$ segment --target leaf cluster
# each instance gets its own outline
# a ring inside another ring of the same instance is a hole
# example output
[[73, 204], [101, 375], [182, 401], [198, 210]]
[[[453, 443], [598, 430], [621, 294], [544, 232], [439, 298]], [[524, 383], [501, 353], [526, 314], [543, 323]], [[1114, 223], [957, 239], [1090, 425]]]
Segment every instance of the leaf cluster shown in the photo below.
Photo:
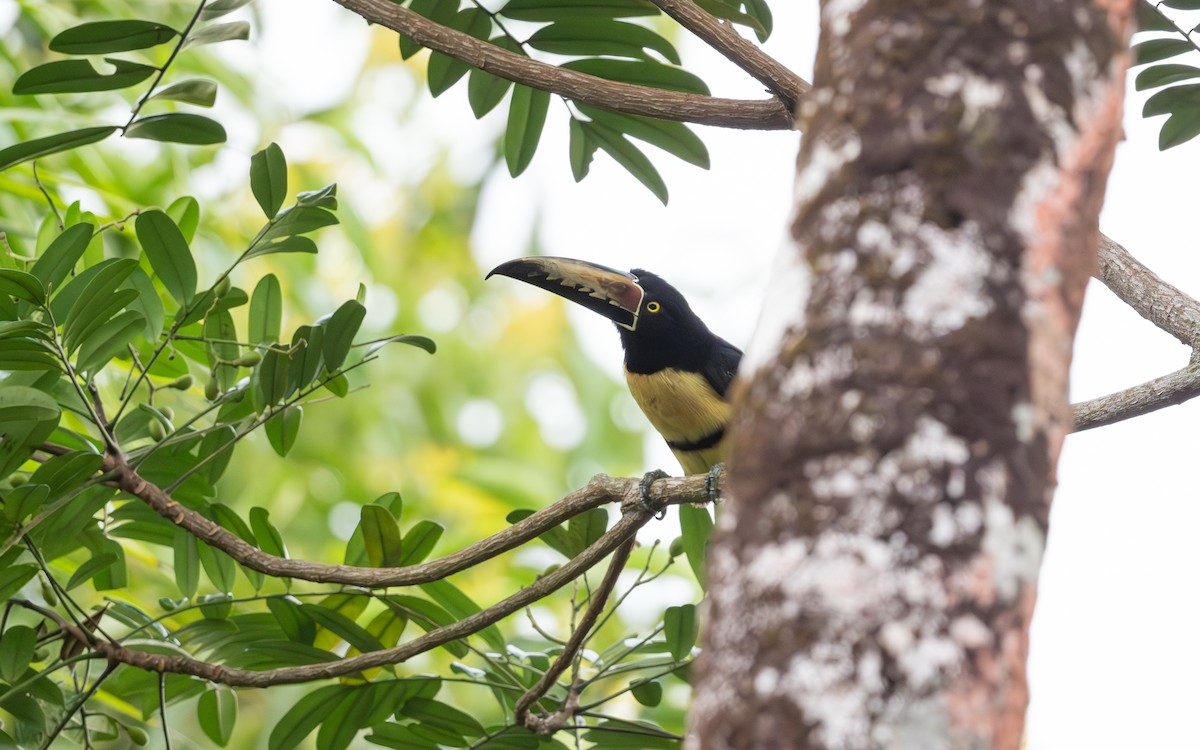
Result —
[[1200, 79], [1200, 67], [1193, 64], [1174, 61], [1182, 57], [1195, 57], [1200, 50], [1194, 38], [1200, 26], [1183, 29], [1163, 8], [1179, 11], [1200, 11], [1200, 0], [1167, 0], [1154, 4], [1146, 0], [1140, 0], [1138, 7], [1139, 32], [1161, 32], [1134, 45], [1135, 66], [1145, 66], [1135, 77], [1135, 88], [1139, 91], [1161, 89], [1147, 98], [1143, 106], [1143, 117], [1169, 115], [1160, 128], [1159, 149], [1164, 150], [1186, 143], [1200, 134], [1200, 83], [1183, 83]]

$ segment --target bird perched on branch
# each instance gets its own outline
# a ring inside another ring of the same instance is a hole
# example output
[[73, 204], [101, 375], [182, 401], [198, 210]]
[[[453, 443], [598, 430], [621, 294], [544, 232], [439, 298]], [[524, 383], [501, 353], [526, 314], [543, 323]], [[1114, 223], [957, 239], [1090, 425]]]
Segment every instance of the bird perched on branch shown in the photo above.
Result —
[[[628, 273], [584, 261], [555, 257], [534, 257], [511, 260], [500, 265], [487, 274], [508, 276], [550, 291], [610, 319], [616, 326], [624, 348], [626, 381], [636, 402], [676, 456], [686, 474], [709, 472], [713, 482], [724, 456], [723, 440], [731, 409], [728, 399], [729, 387], [742, 357], [742, 351], [710, 331], [692, 310], [681, 293], [657, 275], [638, 268]], [[666, 475], [658, 471], [648, 473], [642, 484], [644, 500], [651, 481]]]

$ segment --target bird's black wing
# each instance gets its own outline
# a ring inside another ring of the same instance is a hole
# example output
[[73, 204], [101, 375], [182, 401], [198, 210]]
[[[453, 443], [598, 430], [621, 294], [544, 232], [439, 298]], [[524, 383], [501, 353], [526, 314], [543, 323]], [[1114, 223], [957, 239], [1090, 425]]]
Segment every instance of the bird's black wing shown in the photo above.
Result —
[[718, 394], [724, 397], [732, 380], [736, 373], [743, 354], [741, 350], [723, 339], [717, 337], [712, 352], [701, 368], [701, 373]]

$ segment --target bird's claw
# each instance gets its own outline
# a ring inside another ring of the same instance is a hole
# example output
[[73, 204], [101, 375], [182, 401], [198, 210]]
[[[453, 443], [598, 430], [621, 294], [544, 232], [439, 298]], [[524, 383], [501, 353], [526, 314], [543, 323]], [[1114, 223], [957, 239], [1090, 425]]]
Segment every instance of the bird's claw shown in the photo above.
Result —
[[705, 482], [705, 487], [709, 500], [714, 504], [720, 500], [719, 488], [718, 484], [720, 476], [725, 468], [724, 463], [719, 463], [712, 466], [708, 472]]
[[650, 489], [653, 482], [669, 476], [666, 472], [660, 469], [656, 469], [646, 473], [639, 482], [640, 500], [643, 507], [648, 511], [653, 514], [656, 519], [660, 520], [664, 518], [666, 513], [666, 507], [658, 507], [650, 500]]

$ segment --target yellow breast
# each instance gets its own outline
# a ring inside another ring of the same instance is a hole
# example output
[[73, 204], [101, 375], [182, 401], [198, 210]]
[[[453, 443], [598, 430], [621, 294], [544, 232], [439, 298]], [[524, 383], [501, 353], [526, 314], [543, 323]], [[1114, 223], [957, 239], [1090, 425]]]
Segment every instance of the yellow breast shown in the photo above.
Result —
[[731, 412], [730, 405], [714, 391], [701, 374], [667, 369], [652, 374], [642, 374], [626, 372], [627, 382], [632, 395], [656, 430], [669, 442], [678, 443], [696, 442], [712, 434], [726, 425]]

